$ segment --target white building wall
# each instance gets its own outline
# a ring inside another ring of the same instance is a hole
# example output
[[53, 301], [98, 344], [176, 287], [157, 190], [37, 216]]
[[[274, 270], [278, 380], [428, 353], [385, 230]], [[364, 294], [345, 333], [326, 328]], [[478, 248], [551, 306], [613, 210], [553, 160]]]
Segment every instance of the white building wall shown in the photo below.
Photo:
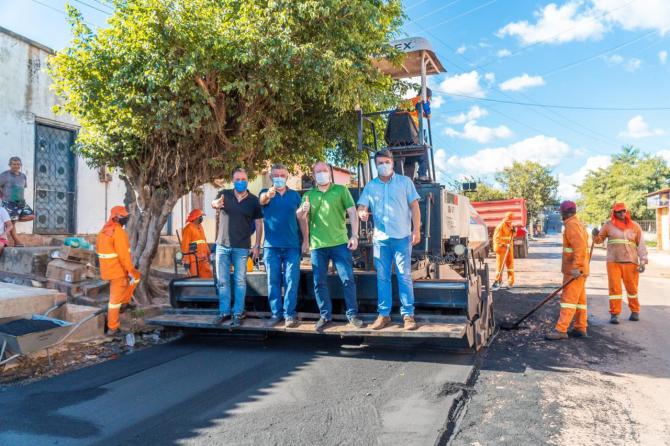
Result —
[[[35, 126], [39, 123], [71, 130], [78, 130], [77, 120], [68, 115], [56, 115], [52, 108], [60, 102], [56, 95], [50, 89], [51, 79], [46, 72], [48, 56], [53, 53], [51, 49], [0, 27], [0, 172], [7, 169], [9, 157], [18, 156], [22, 159], [23, 171], [28, 179], [28, 185], [25, 195], [26, 201], [33, 207], [34, 196]], [[118, 175], [113, 175], [113, 179], [107, 186], [101, 181], [97, 170], [89, 168], [84, 159], [78, 156], [76, 164], [76, 224], [75, 231], [79, 234], [88, 234], [97, 233], [103, 225], [112, 206], [123, 205], [125, 193], [125, 185]], [[173, 216], [173, 228], [181, 228], [183, 220], [182, 205], [186, 215], [190, 210], [190, 201], [187, 197], [176, 204]], [[33, 222], [26, 222], [17, 224], [18, 233], [33, 234]], [[39, 209], [34, 210], [39, 215]]]

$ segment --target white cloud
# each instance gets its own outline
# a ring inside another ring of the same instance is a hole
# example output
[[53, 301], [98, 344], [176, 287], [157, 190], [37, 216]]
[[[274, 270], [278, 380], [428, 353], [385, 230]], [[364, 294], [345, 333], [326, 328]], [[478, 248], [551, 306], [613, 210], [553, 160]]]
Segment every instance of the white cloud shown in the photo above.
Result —
[[465, 45], [463, 45], [458, 48], [457, 48], [456, 52], [459, 54], [464, 54], [466, 52], [467, 48]]
[[637, 115], [629, 120], [627, 124], [627, 130], [620, 132], [619, 136], [624, 137], [638, 139], [654, 136], [660, 136], [665, 134], [665, 131], [661, 129], [651, 129], [648, 124], [641, 115]]
[[476, 141], [480, 143], [488, 143], [494, 140], [498, 139], [511, 137], [513, 133], [507, 126], [503, 125], [496, 127], [492, 127], [478, 126], [476, 121], [473, 120], [466, 123], [462, 132], [449, 128], [445, 128], [445, 135], [452, 137], [457, 137]]
[[670, 29], [670, 3], [666, 0], [639, 0], [635, 1], [625, 0], [591, 0], [593, 5], [593, 10], [603, 17], [603, 20], [613, 23], [627, 30], [646, 29], [654, 29], [665, 35]]
[[589, 157], [583, 165], [576, 171], [570, 174], [559, 173], [559, 181], [558, 194], [561, 199], [573, 199], [577, 198], [577, 192], [576, 187], [581, 184], [588, 173], [597, 169], [606, 167], [610, 164], [611, 160], [610, 156], [601, 155]]
[[511, 166], [514, 161], [535, 161], [546, 167], [553, 167], [575, 152], [570, 146], [554, 137], [550, 137], [543, 135], [538, 135], [503, 147], [485, 148], [467, 156], [447, 156], [444, 149], [437, 149], [436, 154], [436, 168], [444, 175], [453, 175], [459, 179], [474, 176], [479, 177], [492, 174], [506, 167]]
[[668, 52], [664, 50], [663, 50], [658, 53], [658, 57], [661, 64], [664, 65], [666, 64], [668, 55]]
[[652, 154], [654, 155], [662, 157], [666, 162], [670, 164], [670, 149], [664, 149], [666, 150], [661, 150], [654, 153]]
[[523, 75], [512, 78], [505, 81], [500, 84], [500, 88], [504, 91], [520, 91], [525, 89], [545, 85], [544, 79], [540, 76], [530, 76], [525, 73]]
[[434, 95], [430, 102], [430, 106], [432, 110], [440, 108], [444, 101], [444, 100], [443, 96], [438, 95]]
[[458, 115], [448, 117], [447, 120], [450, 124], [463, 124], [469, 121], [476, 120], [484, 116], [488, 115], [488, 111], [477, 106], [473, 106], [468, 110], [467, 114], [461, 113]]
[[535, 13], [537, 20], [536, 24], [531, 24], [527, 21], [512, 22], [500, 29], [497, 34], [501, 38], [508, 35], [519, 38], [523, 44], [528, 45], [539, 43], [558, 44], [573, 41], [581, 41], [601, 38], [605, 30], [605, 26], [590, 9], [583, 10], [581, 1], [572, 0], [559, 7], [554, 3], [550, 3]]
[[635, 58], [626, 59], [622, 56], [618, 54], [614, 54], [610, 56], [603, 56], [604, 60], [610, 65], [620, 65], [626, 70], [632, 72], [637, 71], [641, 66], [642, 60]]
[[523, 44], [528, 45], [537, 43], [558, 44], [574, 41], [582, 41], [601, 38], [603, 34], [616, 28], [622, 28], [626, 30], [635, 30], [646, 29], [655, 30], [663, 35], [670, 31], [670, 2], [663, 0], [570, 0], [559, 6], [555, 3], [548, 4], [535, 12], [536, 20], [533, 24], [525, 20], [509, 23], [498, 31], [498, 37], [510, 36], [519, 38]]
[[500, 58], [504, 58], [509, 56], [512, 54], [510, 50], [506, 49], [502, 49], [497, 52], [497, 56]]
[[463, 95], [476, 97], [480, 98], [485, 96], [485, 92], [480, 84], [481, 76], [475, 69], [473, 71], [448, 77], [440, 83], [440, 87], [439, 89], [446, 93], [458, 95]]
[[484, 74], [484, 79], [491, 84], [495, 82], [495, 74], [491, 72], [489, 72]]

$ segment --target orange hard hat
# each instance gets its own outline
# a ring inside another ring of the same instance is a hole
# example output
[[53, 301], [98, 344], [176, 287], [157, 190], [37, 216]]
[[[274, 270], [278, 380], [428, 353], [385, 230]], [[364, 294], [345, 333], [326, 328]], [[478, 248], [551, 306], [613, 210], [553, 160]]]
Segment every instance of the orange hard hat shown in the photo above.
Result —
[[622, 202], [618, 202], [613, 205], [612, 210], [614, 212], [625, 210], [626, 210], [626, 207], [624, 203]]
[[110, 218], [121, 217], [126, 217], [129, 215], [125, 207], [123, 206], [113, 206], [110, 212]]
[[504, 221], [508, 221], [506, 222], [512, 221], [514, 217], [514, 213], [512, 212], [506, 212], [504, 216]]
[[187, 222], [192, 222], [199, 218], [199, 217], [204, 215], [204, 212], [200, 209], [193, 209], [189, 214], [187, 218]]

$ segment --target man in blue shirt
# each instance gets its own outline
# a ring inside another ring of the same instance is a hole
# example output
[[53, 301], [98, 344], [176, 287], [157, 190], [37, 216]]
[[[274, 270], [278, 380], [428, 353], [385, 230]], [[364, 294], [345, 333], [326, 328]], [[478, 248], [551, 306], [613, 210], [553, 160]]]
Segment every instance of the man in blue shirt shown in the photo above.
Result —
[[375, 162], [379, 176], [365, 186], [358, 202], [358, 216], [363, 221], [367, 221], [371, 211], [374, 223], [373, 248], [374, 265], [377, 272], [378, 290], [378, 317], [370, 328], [377, 331], [389, 325], [391, 321], [390, 316], [392, 305], [392, 264], [395, 263], [401, 307], [400, 311], [403, 318], [405, 329], [412, 330], [418, 328], [414, 318], [414, 298], [411, 274], [411, 250], [420, 240], [420, 221], [419, 196], [412, 180], [406, 176], [393, 173], [393, 158], [390, 150], [384, 149], [375, 153]]
[[[264, 249], [264, 259], [267, 271], [268, 294], [270, 308], [272, 313], [270, 322], [273, 326], [285, 317], [285, 328], [293, 328], [298, 326], [296, 315], [297, 296], [300, 272], [301, 247], [296, 212], [301, 203], [301, 195], [285, 186], [289, 175], [287, 168], [282, 164], [274, 164], [271, 168], [271, 177], [273, 184], [269, 189], [261, 191], [260, 200], [264, 215], [265, 236]], [[282, 306], [282, 283], [285, 289], [284, 301]]]

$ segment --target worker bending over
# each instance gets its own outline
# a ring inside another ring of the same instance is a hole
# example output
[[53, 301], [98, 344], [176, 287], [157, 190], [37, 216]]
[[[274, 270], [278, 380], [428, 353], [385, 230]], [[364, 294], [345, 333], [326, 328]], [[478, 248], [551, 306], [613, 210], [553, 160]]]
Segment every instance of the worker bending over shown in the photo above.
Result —
[[501, 222], [496, 226], [493, 237], [494, 249], [496, 256], [496, 275], [493, 287], [495, 289], [500, 288], [502, 280], [503, 268], [507, 267], [508, 283], [510, 289], [514, 284], [515, 279], [514, 266], [513, 242], [515, 229], [512, 223], [514, 215], [512, 212], [507, 212]]
[[547, 340], [559, 340], [568, 338], [568, 329], [573, 319], [575, 319], [573, 329], [569, 335], [575, 337], [587, 337], [587, 301], [585, 287], [585, 282], [589, 272], [588, 235], [585, 228], [576, 215], [576, 204], [571, 201], [563, 201], [560, 206], [560, 211], [564, 224], [562, 263], [563, 282], [564, 286], [561, 297], [559, 319], [554, 329], [545, 336]]
[[210, 251], [202, 224], [204, 214], [202, 210], [198, 209], [193, 209], [189, 214], [187, 218], [187, 222], [182, 231], [181, 251], [182, 251], [184, 267], [188, 270], [191, 277], [209, 278], [213, 278], [213, 274], [210, 262]]
[[638, 292], [639, 274], [643, 272], [648, 261], [647, 252], [640, 225], [633, 221], [624, 203], [615, 203], [612, 209], [611, 219], [605, 223], [601, 229], [595, 228], [592, 233], [595, 243], [603, 243], [607, 238], [607, 266], [609, 293], [609, 302], [611, 318], [610, 323], [619, 324], [618, 316], [621, 312], [623, 296], [622, 291], [622, 280], [626, 289], [629, 307], [631, 312], [629, 320], [634, 321], [639, 321], [640, 306], [638, 299]]
[[116, 206], [111, 209], [110, 217], [96, 238], [96, 252], [99, 259], [101, 278], [110, 282], [110, 299], [108, 305], [108, 335], [119, 335], [120, 322], [119, 317], [122, 305], [130, 304], [133, 293], [140, 280], [140, 274], [132, 264], [129, 240], [124, 228], [128, 220], [128, 213], [123, 206]]

